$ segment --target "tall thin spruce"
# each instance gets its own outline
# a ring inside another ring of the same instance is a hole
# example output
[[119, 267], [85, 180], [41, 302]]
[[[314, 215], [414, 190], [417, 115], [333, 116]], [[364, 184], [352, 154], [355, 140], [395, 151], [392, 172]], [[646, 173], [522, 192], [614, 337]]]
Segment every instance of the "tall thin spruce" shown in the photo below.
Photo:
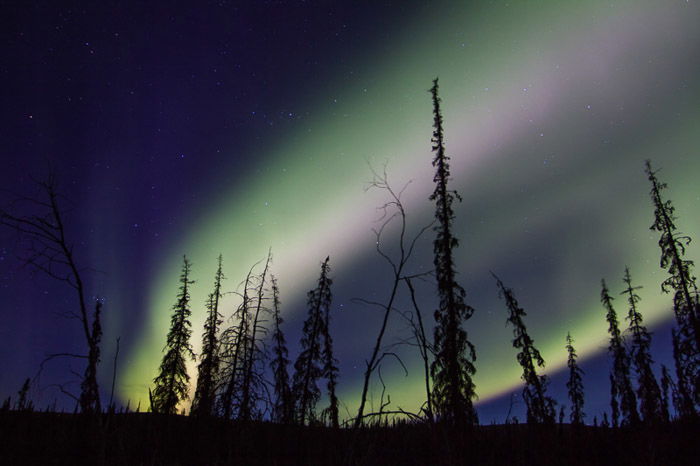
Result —
[[159, 375], [154, 380], [154, 388], [151, 394], [151, 410], [156, 413], [171, 414], [176, 414], [178, 404], [188, 398], [187, 390], [190, 378], [187, 373], [186, 364], [187, 359], [195, 359], [189, 340], [191, 333], [191, 324], [189, 319], [191, 315], [189, 304], [190, 299], [189, 286], [195, 282], [189, 279], [191, 269], [191, 265], [187, 258], [183, 255], [183, 264], [179, 282], [180, 286], [177, 301], [173, 307], [170, 329], [168, 333]]
[[328, 256], [321, 266], [321, 273], [316, 288], [308, 292], [307, 296], [309, 309], [307, 318], [304, 323], [301, 344], [301, 351], [294, 365], [295, 371], [293, 379], [293, 393], [295, 401], [295, 421], [303, 425], [316, 421], [315, 406], [320, 396], [320, 391], [317, 384], [319, 378], [324, 376], [324, 364], [321, 343], [326, 310], [330, 307], [332, 299], [331, 290], [332, 281], [329, 276], [330, 269]]
[[647, 160], [645, 164], [645, 172], [652, 185], [650, 194], [655, 210], [655, 217], [650, 229], [660, 233], [659, 244], [661, 251], [660, 266], [668, 271], [669, 277], [661, 283], [661, 290], [666, 293], [673, 291], [673, 306], [678, 326], [678, 348], [683, 355], [675, 360], [686, 365], [677, 369], [677, 373], [687, 378], [683, 382], [695, 404], [700, 404], [700, 301], [696, 284], [696, 278], [692, 273], [693, 261], [684, 259], [685, 247], [690, 243], [691, 238], [679, 232], [676, 226], [675, 208], [670, 200], [663, 200], [662, 191], [667, 188], [667, 184], [659, 181], [651, 166], [651, 162]]
[[436, 202], [436, 238], [434, 242], [434, 261], [439, 299], [439, 306], [434, 313], [435, 322], [434, 339], [435, 358], [431, 365], [433, 408], [439, 420], [460, 425], [478, 425], [478, 417], [472, 401], [476, 396], [473, 378], [476, 371], [474, 363], [476, 356], [474, 345], [467, 339], [467, 332], [461, 327], [472, 315], [475, 310], [464, 302], [465, 292], [456, 279], [457, 274], [453, 254], [459, 243], [452, 231], [452, 223], [455, 217], [452, 206], [454, 200], [462, 200], [455, 190], [448, 190], [448, 182], [450, 178], [449, 159], [445, 151], [443, 121], [440, 106], [438, 79], [435, 77], [431, 90], [434, 120], [432, 142], [432, 150], [435, 154], [432, 163], [436, 170], [434, 177], [435, 189], [429, 199]]
[[540, 353], [534, 345], [534, 341], [527, 332], [523, 319], [526, 313], [519, 305], [511, 289], [506, 287], [498, 277], [492, 273], [496, 280], [500, 295], [505, 301], [510, 314], [507, 320], [512, 326], [514, 338], [512, 344], [514, 348], [520, 349], [517, 359], [523, 370], [522, 378], [525, 383], [523, 390], [523, 396], [527, 409], [527, 422], [538, 424], [553, 424], [555, 420], [555, 401], [546, 394], [548, 383], [546, 375], [538, 375], [537, 367], [544, 368], [545, 363]]
[[273, 357], [271, 364], [274, 382], [274, 390], [275, 396], [272, 416], [273, 420], [279, 423], [286, 424], [293, 422], [294, 402], [289, 381], [288, 368], [289, 363], [288, 352], [284, 335], [281, 328], [283, 321], [280, 310], [279, 290], [276, 278], [272, 275], [271, 279], [273, 298], [273, 323], [272, 346]]
[[334, 356], [333, 349], [333, 342], [330, 330], [330, 306], [325, 306], [324, 319], [322, 330], [323, 342], [323, 374], [327, 381], [327, 388], [329, 401], [329, 405], [325, 412], [332, 428], [339, 428], [339, 410], [338, 399], [336, 394], [336, 390], [339, 374], [339, 370], [337, 366], [338, 362]]
[[640, 412], [643, 422], [654, 423], [664, 422], [668, 420], [668, 413], [663, 402], [662, 394], [652, 368], [653, 361], [650, 350], [651, 342], [651, 337], [643, 323], [643, 319], [637, 305], [640, 298], [635, 292], [639, 287], [633, 287], [629, 268], [625, 267], [624, 282], [627, 288], [621, 293], [627, 295], [629, 310], [627, 318], [631, 335], [631, 354], [637, 376], [638, 386], [637, 395], [640, 405]]
[[570, 333], [567, 333], [566, 342], [566, 347], [568, 356], [567, 361], [567, 366], [569, 370], [569, 379], [566, 384], [568, 391], [568, 395], [571, 405], [570, 420], [573, 425], [581, 425], [585, 416], [583, 409], [584, 405], [584, 390], [582, 377], [583, 372], [579, 367], [577, 363], [577, 354], [573, 345], [574, 341]]
[[219, 367], [218, 340], [218, 328], [222, 321], [222, 316], [219, 310], [219, 303], [222, 296], [221, 286], [224, 275], [222, 269], [222, 255], [219, 255], [217, 269], [214, 281], [214, 290], [208, 297], [206, 305], [208, 312], [204, 327], [202, 350], [198, 372], [197, 384], [191, 410], [192, 415], [209, 416], [213, 414], [215, 398], [215, 384]]
[[[608, 330], [610, 337], [608, 350], [613, 360], [613, 367], [611, 375], [611, 394], [615, 394], [619, 397], [618, 404], [621, 417], [621, 425], [629, 425], [639, 423], [639, 415], [637, 409], [637, 400], [632, 385], [630, 377], [630, 359], [628, 354], [620, 331], [616, 312], [612, 304], [613, 299], [610, 295], [605, 280], [601, 280], [601, 300], [606, 310], [606, 320], [608, 323]], [[614, 417], [612, 425], [616, 424]]]

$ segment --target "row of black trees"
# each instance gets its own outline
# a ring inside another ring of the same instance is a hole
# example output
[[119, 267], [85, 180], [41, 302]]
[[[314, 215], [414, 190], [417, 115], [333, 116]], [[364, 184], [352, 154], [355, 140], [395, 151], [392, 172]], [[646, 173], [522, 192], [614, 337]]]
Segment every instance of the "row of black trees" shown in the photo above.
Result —
[[[308, 311], [300, 344], [301, 348], [290, 375], [290, 360], [283, 331], [278, 284], [271, 271], [272, 254], [250, 269], [239, 292], [241, 302], [225, 326], [220, 304], [223, 296], [223, 259], [219, 255], [212, 293], [208, 295], [201, 353], [196, 359], [191, 347], [191, 264], [184, 256], [177, 298], [159, 372], [149, 393], [152, 412], [174, 414], [188, 397], [190, 381], [186, 363], [199, 359], [197, 381], [190, 413], [194, 416], [244, 420], [268, 419], [281, 423], [340, 425], [336, 389], [339, 375], [330, 328], [332, 299], [329, 257], [322, 264], [317, 286], [307, 294]], [[361, 425], [368, 417], [394, 414], [464, 426], [479, 424], [473, 402], [477, 395], [474, 381], [476, 353], [464, 326], [475, 310], [465, 302], [465, 290], [458, 282], [454, 253], [459, 244], [452, 227], [455, 216], [452, 204], [461, 197], [449, 187], [450, 167], [445, 145], [437, 78], [431, 89], [434, 122], [432, 142], [435, 189], [429, 199], [435, 203], [433, 272], [439, 303], [434, 313], [435, 326], [432, 341], [428, 340], [411, 280], [423, 274], [411, 275], [404, 272], [417, 240], [430, 226], [424, 228], [412, 241], [406, 242], [406, 215], [399, 194], [390, 187], [386, 175], [376, 176], [372, 186], [388, 191], [391, 200], [382, 208], [395, 211], [376, 233], [378, 253], [390, 263], [394, 273], [393, 287], [386, 303], [372, 303], [385, 311], [367, 366], [355, 426]], [[661, 265], [670, 275], [661, 285], [663, 292], [672, 292], [677, 326], [673, 331], [675, 380], [664, 365], [660, 384], [656, 379], [651, 352], [651, 335], [644, 327], [629, 269], [625, 269], [628, 329], [622, 332], [608, 287], [602, 280], [601, 298], [610, 334], [611, 425], [656, 424], [669, 421], [671, 404], [678, 418], [695, 418], [700, 407], [700, 304], [691, 262], [683, 257], [690, 238], [677, 232], [674, 208], [662, 195], [664, 187], [647, 161], [646, 174], [652, 185], [651, 196], [655, 209], [655, 220], [650, 229], [660, 232]], [[49, 202], [34, 202], [49, 214], [21, 216], [2, 211], [1, 222], [29, 238], [31, 247], [30, 264], [54, 278], [67, 282], [78, 294], [80, 318], [87, 344], [86, 367], [78, 403], [82, 412], [100, 412], [96, 372], [100, 357], [100, 322], [101, 302], [97, 299], [92, 317], [87, 311], [83, 282], [65, 234], [53, 182], [43, 185]], [[378, 413], [364, 413], [370, 380], [385, 355], [382, 342], [392, 314], [397, 313], [410, 322], [424, 366], [426, 400], [419, 413], [384, 411], [384, 403]], [[529, 423], [554, 424], [557, 404], [547, 393], [548, 379], [542, 372], [545, 362], [528, 333], [524, 320], [526, 314], [511, 290], [494, 274], [500, 295], [505, 301], [524, 384], [523, 393]], [[583, 373], [578, 366], [573, 337], [566, 335], [570, 421], [581, 425], [585, 419]], [[401, 222], [398, 259], [390, 257], [379, 245], [385, 225], [397, 217]], [[401, 284], [405, 285], [415, 309], [413, 313], [401, 313], [394, 306]], [[322, 379], [326, 382], [327, 407], [318, 413]]]

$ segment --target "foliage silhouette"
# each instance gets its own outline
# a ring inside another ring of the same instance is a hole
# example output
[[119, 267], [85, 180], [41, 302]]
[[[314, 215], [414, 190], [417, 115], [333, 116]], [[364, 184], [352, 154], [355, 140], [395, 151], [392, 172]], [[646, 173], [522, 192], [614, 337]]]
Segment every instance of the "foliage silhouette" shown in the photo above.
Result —
[[315, 406], [320, 396], [320, 391], [317, 385], [317, 380], [325, 375], [325, 362], [322, 352], [321, 339], [324, 334], [325, 318], [332, 301], [331, 289], [332, 281], [329, 276], [330, 271], [329, 258], [328, 256], [322, 264], [317, 287], [307, 293], [308, 315], [303, 327], [303, 334], [301, 340], [301, 351], [294, 365], [295, 371], [293, 378], [293, 391], [295, 402], [295, 422], [303, 425], [316, 422]]
[[[621, 417], [620, 425], [631, 425], [638, 424], [640, 420], [637, 408], [637, 401], [630, 377], [630, 359], [626, 349], [623, 337], [620, 331], [616, 312], [612, 304], [613, 299], [610, 295], [605, 280], [601, 280], [601, 300], [606, 310], [606, 320], [608, 324], [608, 331], [610, 335], [608, 351], [613, 361], [613, 367], [611, 375], [611, 395], [618, 398], [613, 405], [618, 406]], [[613, 426], [617, 425], [615, 408], [613, 410]]]
[[478, 423], [478, 417], [472, 401], [476, 396], [474, 381], [476, 352], [474, 346], [467, 338], [467, 332], [461, 327], [472, 315], [475, 310], [464, 302], [465, 292], [456, 279], [457, 273], [452, 253], [460, 243], [451, 230], [455, 215], [452, 206], [455, 199], [461, 200], [459, 194], [447, 187], [450, 177], [449, 158], [445, 152], [443, 122], [440, 106], [438, 79], [435, 77], [431, 91], [433, 106], [433, 125], [432, 150], [435, 154], [432, 163], [436, 170], [434, 177], [435, 189], [429, 199], [436, 204], [436, 224], [434, 228], [437, 234], [434, 243], [434, 261], [439, 299], [439, 306], [434, 313], [435, 322], [434, 339], [435, 358], [431, 366], [431, 374], [433, 378], [432, 402], [435, 413], [441, 421], [463, 425], [473, 425]]
[[189, 305], [190, 298], [189, 287], [195, 282], [189, 279], [191, 269], [191, 265], [187, 258], [183, 255], [183, 264], [179, 281], [180, 285], [177, 300], [173, 307], [170, 329], [168, 333], [159, 375], [154, 380], [154, 386], [151, 398], [151, 409], [154, 413], [177, 414], [177, 407], [180, 402], [188, 398], [188, 385], [190, 378], [187, 372], [186, 363], [187, 359], [195, 359], [189, 340], [191, 335], [191, 325], [190, 321], [191, 311]]
[[570, 420], [572, 424], [578, 425], [582, 424], [585, 414], [583, 410], [584, 404], [584, 390], [582, 378], [584, 372], [578, 367], [577, 360], [578, 356], [573, 345], [574, 341], [569, 332], [567, 333], [566, 342], [566, 347], [568, 356], [567, 361], [567, 366], [569, 370], [569, 378], [566, 385], [568, 390], [568, 395], [571, 405]]
[[668, 420], [668, 413], [663, 402], [661, 391], [652, 369], [653, 360], [650, 353], [651, 337], [643, 323], [643, 318], [637, 307], [640, 297], [634, 292], [641, 287], [632, 287], [630, 269], [626, 267], [624, 281], [627, 287], [623, 293], [628, 296], [629, 310], [627, 318], [631, 335], [631, 356], [637, 376], [638, 386], [637, 395], [640, 405], [640, 413], [643, 421], [649, 423], [660, 423]]
[[197, 384], [191, 410], [192, 415], [208, 416], [213, 415], [216, 392], [215, 382], [217, 378], [219, 366], [218, 343], [218, 328], [222, 321], [222, 316], [219, 310], [219, 303], [222, 296], [222, 281], [225, 277], [222, 270], [222, 255], [219, 255], [217, 269], [214, 282], [214, 290], [208, 297], [206, 305], [208, 312], [204, 327], [202, 350], [198, 371]]
[[661, 250], [660, 266], [668, 271], [670, 276], [661, 283], [661, 290], [666, 293], [673, 291], [673, 307], [678, 327], [677, 344], [683, 357], [676, 358], [676, 364], [682, 364], [682, 367], [677, 367], [677, 375], [684, 378], [683, 384], [694, 404], [700, 405], [700, 299], [692, 270], [694, 262], [684, 259], [686, 245], [690, 244], [691, 238], [679, 232], [676, 226], [675, 208], [670, 200], [664, 200], [662, 196], [663, 191], [668, 185], [659, 181], [651, 166], [651, 162], [647, 160], [645, 164], [645, 172], [652, 185], [650, 195], [655, 209], [654, 222], [649, 229], [660, 232], [659, 246]]
[[525, 383], [523, 390], [523, 396], [527, 409], [527, 422], [535, 424], [555, 424], [555, 401], [547, 395], [548, 380], [546, 375], [537, 375], [537, 367], [544, 368], [545, 363], [539, 351], [534, 345], [534, 341], [527, 332], [523, 319], [526, 313], [519, 305], [511, 289], [506, 287], [498, 277], [492, 273], [499, 289], [499, 295], [505, 300], [509, 313], [508, 321], [513, 327], [514, 338], [512, 344], [514, 348], [520, 349], [517, 359], [523, 370], [522, 378]]

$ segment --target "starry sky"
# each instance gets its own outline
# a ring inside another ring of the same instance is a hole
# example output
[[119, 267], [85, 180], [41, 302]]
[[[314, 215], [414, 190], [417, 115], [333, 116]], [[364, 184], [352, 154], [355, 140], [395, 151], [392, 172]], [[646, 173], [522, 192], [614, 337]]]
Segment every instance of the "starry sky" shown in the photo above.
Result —
[[[409, 232], [415, 233], [433, 219], [430, 81], [439, 75], [448, 154], [452, 157], [452, 185], [465, 199], [456, 206], [455, 232], [461, 242], [456, 256], [460, 282], [476, 312], [465, 327], [476, 348], [478, 408], [482, 423], [503, 421], [513, 398], [513, 413], [524, 420], [524, 407], [516, 396], [520, 379], [505, 310], [489, 271], [495, 271], [514, 292], [528, 314], [526, 323], [546, 361], [553, 397], [565, 404], [565, 335], [571, 330], [585, 372], [588, 420], [607, 408], [608, 387], [604, 312], [598, 301], [600, 278], [606, 278], [613, 293], [621, 292], [624, 267], [628, 265], [642, 297], [641, 310], [653, 333], [656, 360], [669, 364], [670, 297], [660, 293], [657, 235], [648, 230], [654, 216], [642, 163], [650, 158], [669, 187], [684, 233], [699, 233], [700, 115], [700, 7], [695, 0], [471, 2], [203, 2], [184, 7], [175, 2], [7, 2], [1, 7], [2, 31], [0, 74], [2, 158], [0, 202], [6, 206], [16, 193], [35, 195], [34, 181], [54, 169], [65, 197], [66, 223], [88, 283], [89, 295], [105, 299], [103, 360], [100, 375], [104, 399], [109, 397], [116, 338], [121, 341], [115, 394], [122, 403], [144, 401], [159, 364], [183, 253], [191, 259], [196, 283], [192, 292], [194, 347], [198, 350], [206, 295], [210, 292], [218, 254], [223, 253], [227, 295], [223, 312], [228, 316], [237, 304], [235, 293], [249, 268], [272, 248], [292, 358], [296, 357], [307, 291], [315, 285], [321, 261], [330, 254], [334, 296], [332, 329], [341, 370], [340, 395], [345, 415], [357, 406], [365, 360], [369, 356], [382, 314], [356, 300], [385, 301], [392, 271], [376, 252], [374, 233], [386, 193], [367, 189], [374, 168], [386, 168], [392, 186], [403, 187]], [[74, 296], [61, 285], [22, 266], [23, 244], [10, 230], [0, 230], [0, 396], [13, 395], [48, 353], [84, 351], [79, 326], [64, 315], [75, 306]], [[416, 348], [397, 344], [411, 334], [406, 322], [394, 314], [385, 344], [402, 357], [409, 374], [388, 358], [381, 368], [393, 406], [415, 411], [423, 399], [421, 366]], [[46, 366], [33, 393], [36, 403], [73, 406], [52, 384], [78, 392], [82, 361], [56, 360]], [[432, 235], [422, 237], [407, 269], [416, 274], [432, 269]], [[428, 317], [436, 304], [434, 283], [417, 283], [420, 306]], [[395, 253], [396, 229], [387, 229], [382, 244]], [[375, 381], [370, 402], [377, 406], [381, 386]], [[690, 260], [700, 258], [695, 242], [687, 249]], [[402, 294], [397, 307], [408, 310], [409, 300]], [[626, 312], [623, 299], [617, 299], [618, 313]]]

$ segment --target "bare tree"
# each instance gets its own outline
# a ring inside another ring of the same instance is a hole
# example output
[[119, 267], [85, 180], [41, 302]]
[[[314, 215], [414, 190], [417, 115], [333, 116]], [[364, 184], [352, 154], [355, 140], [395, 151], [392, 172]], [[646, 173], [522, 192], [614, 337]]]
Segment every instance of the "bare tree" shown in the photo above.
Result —
[[71, 356], [86, 359], [87, 363], [81, 383], [81, 393], [78, 399], [81, 411], [87, 413], [100, 411], [99, 389], [97, 379], [97, 369], [100, 359], [99, 345], [101, 337], [100, 316], [101, 302], [97, 302], [94, 314], [90, 316], [88, 312], [85, 287], [82, 274], [86, 270], [79, 267], [73, 244], [69, 241], [64, 221], [64, 214], [59, 204], [62, 197], [58, 192], [56, 180], [52, 174], [44, 181], [36, 182], [41, 194], [37, 198], [29, 197], [19, 197], [12, 203], [12, 209], [24, 209], [26, 213], [18, 213], [4, 209], [0, 210], [0, 223], [19, 233], [28, 243], [28, 255], [24, 260], [31, 268], [65, 284], [75, 292], [79, 312], [70, 312], [69, 316], [77, 319], [80, 323], [87, 348], [87, 355], [76, 355], [65, 353], [51, 355], [48, 359], [58, 356]]
[[[388, 353], [380, 354], [384, 335], [387, 329], [389, 318], [394, 306], [402, 279], [406, 280], [413, 296], [413, 289], [410, 283], [410, 278], [404, 274], [405, 268], [413, 253], [416, 243], [420, 237], [430, 226], [425, 227], [409, 242], [406, 237], [407, 231], [406, 211], [401, 201], [402, 192], [408, 187], [408, 183], [398, 192], [393, 189], [388, 180], [386, 169], [380, 175], [373, 170], [374, 178], [367, 189], [378, 189], [386, 191], [389, 197], [389, 201], [379, 208], [382, 215], [379, 220], [382, 224], [378, 229], [374, 229], [376, 240], [376, 251], [389, 265], [391, 269], [393, 282], [386, 303], [357, 299], [357, 301], [379, 307], [383, 312], [382, 322], [370, 358], [366, 362], [363, 385], [358, 412], [354, 424], [357, 428], [363, 421], [365, 405], [371, 377], [374, 371], [377, 370], [382, 360]], [[398, 257], [392, 258], [384, 248], [383, 234], [385, 230], [395, 219], [399, 221]], [[427, 388], [427, 415], [432, 420], [432, 412], [429, 388]], [[425, 348], [425, 335], [423, 330], [420, 347]], [[419, 326], [422, 330], [422, 318]], [[426, 381], [426, 388], [430, 383]]]

